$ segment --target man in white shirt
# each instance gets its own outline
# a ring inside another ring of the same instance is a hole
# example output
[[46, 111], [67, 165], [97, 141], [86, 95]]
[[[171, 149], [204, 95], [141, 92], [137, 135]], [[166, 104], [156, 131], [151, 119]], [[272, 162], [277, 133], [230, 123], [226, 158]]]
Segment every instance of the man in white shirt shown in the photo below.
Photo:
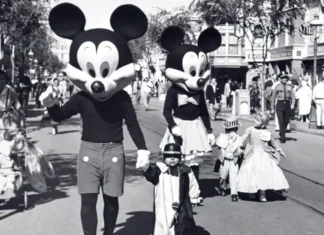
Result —
[[229, 78], [227, 83], [225, 85], [224, 90], [224, 94], [226, 97], [226, 106], [228, 107], [232, 107], [232, 87], [231, 89], [232, 84], [232, 80], [233, 79]]
[[153, 92], [154, 86], [153, 82], [146, 77], [143, 80], [141, 91], [141, 96], [143, 97], [145, 110], [148, 111], [148, 107], [150, 100], [151, 97]]
[[324, 78], [321, 78], [321, 81], [314, 87], [313, 94], [313, 99], [316, 105], [317, 123], [317, 129], [324, 129]]

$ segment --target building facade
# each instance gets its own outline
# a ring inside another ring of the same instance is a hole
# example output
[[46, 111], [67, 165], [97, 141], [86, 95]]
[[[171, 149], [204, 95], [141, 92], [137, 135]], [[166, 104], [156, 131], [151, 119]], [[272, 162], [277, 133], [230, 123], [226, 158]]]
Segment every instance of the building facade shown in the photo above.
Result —
[[[307, 73], [313, 76], [314, 60], [314, 37], [312, 36], [307, 36], [309, 37], [305, 37], [305, 47], [306, 55], [303, 59], [303, 63], [304, 73]], [[315, 15], [319, 15], [319, 20], [324, 23], [324, 1], [318, 0], [309, 0], [309, 4], [305, 17], [305, 23], [310, 22], [315, 19]], [[324, 54], [324, 28], [322, 25], [318, 31], [318, 35], [319, 37], [317, 41], [317, 69], [316, 73], [317, 77], [321, 77], [323, 76]]]
[[52, 50], [53, 52], [59, 59], [61, 61], [65, 64], [67, 64], [69, 61], [69, 51], [71, 43], [71, 41], [69, 40], [63, 39], [53, 35], [54, 38], [55, 36], [56, 41], [53, 45]]
[[241, 84], [245, 85], [245, 75], [248, 70], [248, 64], [245, 58], [245, 45], [244, 40], [240, 39], [235, 31], [234, 26], [227, 23], [225, 24], [216, 26], [217, 30], [221, 33], [222, 37], [222, 43], [220, 47], [215, 51], [211, 53], [210, 57], [211, 67], [211, 71], [212, 77], [216, 78], [218, 85], [223, 89], [228, 79], [230, 78], [236, 81]]

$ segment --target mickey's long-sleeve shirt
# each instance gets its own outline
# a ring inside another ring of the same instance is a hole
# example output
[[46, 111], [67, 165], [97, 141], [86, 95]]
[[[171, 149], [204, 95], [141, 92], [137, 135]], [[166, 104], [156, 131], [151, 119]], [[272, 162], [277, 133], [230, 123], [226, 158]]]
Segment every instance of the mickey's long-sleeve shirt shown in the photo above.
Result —
[[67, 103], [60, 107], [56, 105], [48, 109], [48, 112], [53, 121], [60, 122], [69, 118], [77, 114], [80, 114], [83, 121], [83, 125], [82, 140], [85, 141], [97, 143], [122, 142], [123, 140], [123, 132], [122, 128], [124, 119], [131, 137], [138, 149], [147, 150], [144, 137], [139, 125], [133, 105], [129, 96], [125, 91], [121, 91], [112, 96], [111, 98], [105, 101], [98, 101], [85, 92], [81, 91], [73, 96]]

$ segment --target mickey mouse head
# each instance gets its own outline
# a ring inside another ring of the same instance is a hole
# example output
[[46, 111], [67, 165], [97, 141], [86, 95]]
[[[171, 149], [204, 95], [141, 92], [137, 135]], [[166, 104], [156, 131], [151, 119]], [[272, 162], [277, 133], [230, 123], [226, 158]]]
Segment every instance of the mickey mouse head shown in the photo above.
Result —
[[84, 28], [86, 23], [86, 19], [82, 11], [75, 5], [68, 3], [63, 3], [52, 9], [49, 16], [49, 23], [51, 28], [58, 36], [72, 40], [69, 54], [70, 58], [69, 64], [66, 70], [67, 75], [76, 86], [92, 95], [96, 99], [100, 101], [109, 99], [112, 95], [121, 90], [131, 83], [135, 77], [135, 70], [132, 55], [128, 45], [128, 41], [138, 38], [144, 35], [147, 30], [148, 24], [146, 16], [140, 9], [133, 5], [123, 5], [119, 7], [112, 13], [110, 21], [113, 31], [106, 29], [93, 29], [85, 31]]
[[170, 26], [163, 31], [160, 39], [160, 43], [163, 48], [169, 52], [166, 61], [166, 65], [165, 75], [173, 84], [180, 87], [188, 93], [195, 93], [203, 89], [210, 76], [210, 72], [207, 68], [208, 60], [206, 53], [214, 51], [220, 47], [222, 39], [221, 34], [215, 28], [208, 28], [199, 35], [198, 41], [198, 45], [187, 44], [183, 44], [185, 35], [184, 31], [179, 26]]

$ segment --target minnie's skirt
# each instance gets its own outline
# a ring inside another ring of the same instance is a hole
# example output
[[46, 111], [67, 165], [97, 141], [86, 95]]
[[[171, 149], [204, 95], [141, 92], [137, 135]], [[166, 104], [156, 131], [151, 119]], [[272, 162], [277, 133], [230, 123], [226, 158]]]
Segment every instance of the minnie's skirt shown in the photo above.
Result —
[[[203, 157], [211, 153], [212, 149], [209, 143], [207, 136], [207, 132], [205, 126], [200, 118], [193, 120], [183, 120], [174, 117], [175, 123], [180, 127], [181, 131], [182, 144], [181, 147], [183, 158], [182, 160], [188, 165], [198, 165], [203, 161]], [[166, 144], [171, 143], [176, 143], [176, 142], [173, 136], [170, 132], [168, 127], [163, 138], [159, 146], [163, 153], [163, 151]]]

